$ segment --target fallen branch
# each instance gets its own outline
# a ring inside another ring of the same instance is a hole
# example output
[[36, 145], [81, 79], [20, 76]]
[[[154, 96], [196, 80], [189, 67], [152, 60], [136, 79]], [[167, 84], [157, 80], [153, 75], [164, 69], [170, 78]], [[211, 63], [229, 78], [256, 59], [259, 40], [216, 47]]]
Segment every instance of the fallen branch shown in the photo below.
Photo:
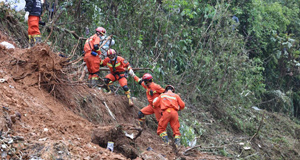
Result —
[[138, 134], [133, 138], [133, 140], [137, 139], [141, 134], [143, 130], [141, 129], [135, 129], [138, 130]]
[[[226, 146], [217, 146], [213, 147], [204, 147], [206, 148], [201, 147], [201, 150], [216, 149], [222, 149]], [[196, 146], [195, 145], [195, 147], [196, 147]]]
[[55, 18], [52, 22], [51, 25], [51, 30], [48, 36], [44, 42], [45, 44], [47, 42], [51, 35], [53, 31], [53, 28], [55, 23], [61, 15], [63, 13], [63, 9]]
[[260, 153], [258, 152], [255, 153], [250, 155], [249, 155], [243, 158], [243, 159], [247, 159], [251, 157], [255, 156]]
[[[72, 31], [64, 28], [62, 29], [69, 33], [73, 35], [74, 37], [75, 38], [79, 40], [85, 40], [88, 38], [84, 38], [79, 36], [74, 32], [76, 31]], [[58, 27], [57, 26], [57, 28], [58, 28]]]
[[260, 122], [260, 124], [256, 132], [251, 138], [249, 142], [251, 142], [257, 135], [260, 130], [263, 123], [265, 112], [264, 112], [262, 116], [262, 118]]
[[105, 102], [103, 100], [103, 102], [109, 113], [112, 118], [116, 121], [117, 121], [115, 117]]
[[80, 57], [72, 61], [65, 64], [61, 64], [64, 65], [75, 64], [81, 61], [82, 59], [83, 61], [83, 57]]
[[186, 152], [190, 151], [199, 147], [201, 148], [201, 145], [196, 145], [198, 146], [195, 146], [184, 151], [183, 154], [184, 155], [186, 156]]
[[68, 60], [72, 59], [75, 54], [76, 49], [78, 46], [80, 40], [79, 38], [75, 47], [74, 46], [71, 56], [67, 58]]

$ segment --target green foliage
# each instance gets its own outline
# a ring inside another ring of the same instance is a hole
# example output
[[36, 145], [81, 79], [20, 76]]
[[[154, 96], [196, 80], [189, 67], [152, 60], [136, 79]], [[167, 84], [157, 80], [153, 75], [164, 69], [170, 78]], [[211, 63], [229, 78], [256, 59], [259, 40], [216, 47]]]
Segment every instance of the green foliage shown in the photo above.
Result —
[[[262, 73], [265, 80], [265, 89], [272, 91], [275, 90], [279, 90], [285, 93], [289, 91], [295, 92], [299, 89], [292, 87], [298, 82], [298, 73], [296, 67], [299, 48], [297, 37], [299, 37], [299, 30], [298, 30], [300, 23], [299, 8], [300, 0], [290, 1], [279, 1], [275, 0], [267, 1], [253, 0], [251, 1], [235, 1], [231, 4], [236, 4], [232, 9], [240, 18], [240, 26], [242, 26], [240, 33], [250, 39], [246, 43], [246, 49], [250, 50], [250, 57], [260, 59], [263, 63], [263, 68]], [[269, 107], [265, 107], [274, 110], [284, 110], [292, 115], [293, 111], [293, 107], [286, 108], [283, 103], [272, 101], [272, 99], [267, 93], [261, 92], [263, 102], [264, 101], [271, 101]], [[268, 105], [268, 103], [263, 103], [263, 105]]]
[[222, 149], [219, 151], [221, 155], [226, 156], [228, 156], [229, 153], [224, 149]]
[[[57, 27], [73, 30], [82, 37], [92, 36], [95, 27], [100, 26], [106, 28], [108, 35], [113, 34], [116, 43], [113, 47], [121, 56], [129, 60], [133, 67], [152, 68], [155, 82], [161, 85], [172, 84], [181, 95], [188, 106], [194, 106], [199, 109], [207, 109], [215, 105], [220, 108], [224, 108], [224, 116], [216, 117], [233, 125], [239, 131], [252, 135], [256, 128], [253, 122], [257, 122], [257, 118], [247, 119], [249, 115], [242, 116], [239, 110], [246, 111], [252, 106], [257, 105], [268, 108], [273, 111], [283, 111], [291, 115], [300, 115], [299, 78], [300, 78], [298, 68], [300, 64], [299, 59], [300, 51], [299, 47], [300, 25], [299, 7], [300, 1], [278, 1], [274, 0], [264, 1], [259, 0], [219, 1], [210, 1], [164, 0], [161, 4], [156, 1], [139, 0], [95, 1], [84, 0], [84, 1], [73, 0], [59, 3], [61, 15], [56, 23]], [[61, 47], [64, 52], [70, 53], [77, 41], [74, 37], [68, 34], [61, 29], [56, 29], [50, 38], [52, 42], [64, 40], [56, 44]], [[189, 123], [182, 121], [183, 125], [181, 129], [184, 134], [182, 140], [185, 145], [195, 137], [194, 129], [198, 130], [202, 127], [195, 127], [189, 116], [181, 119], [189, 119]], [[133, 80], [129, 79], [129, 86], [136, 96], [144, 97], [144, 90], [135, 86]], [[270, 94], [277, 90], [281, 91], [288, 101], [278, 98], [273, 102], [274, 95]], [[76, 52], [77, 56], [81, 55], [83, 42], [80, 42]], [[241, 22], [235, 23], [232, 19], [232, 15], [236, 15]], [[85, 35], [85, 27], [90, 28], [90, 35]], [[135, 73], [141, 77], [145, 72]]]
[[[180, 133], [182, 133], [181, 137], [181, 141], [182, 145], [187, 146], [193, 147], [191, 146], [197, 144], [197, 136], [201, 136], [205, 131], [206, 130], [202, 128], [200, 123], [196, 120], [188, 119], [182, 120], [180, 117], [180, 125], [181, 125], [180, 129]], [[196, 130], [198, 131], [195, 131]]]

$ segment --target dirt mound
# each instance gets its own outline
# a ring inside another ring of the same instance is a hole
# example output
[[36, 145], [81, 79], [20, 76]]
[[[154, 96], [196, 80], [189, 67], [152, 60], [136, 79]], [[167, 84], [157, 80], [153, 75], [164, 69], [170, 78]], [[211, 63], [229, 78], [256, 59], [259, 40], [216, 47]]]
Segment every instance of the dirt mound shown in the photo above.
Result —
[[29, 50], [29, 49], [21, 55], [16, 55], [12, 61], [10, 63], [11, 68], [8, 69], [10, 69], [13, 76], [12, 78], [16, 81], [20, 81], [20, 83], [22, 83], [27, 86], [30, 86], [38, 84], [39, 86], [45, 84], [49, 85], [57, 83], [60, 83], [61, 70], [63, 66], [59, 64], [63, 62], [65, 62], [50, 50], [49, 46], [45, 45], [37, 45]]

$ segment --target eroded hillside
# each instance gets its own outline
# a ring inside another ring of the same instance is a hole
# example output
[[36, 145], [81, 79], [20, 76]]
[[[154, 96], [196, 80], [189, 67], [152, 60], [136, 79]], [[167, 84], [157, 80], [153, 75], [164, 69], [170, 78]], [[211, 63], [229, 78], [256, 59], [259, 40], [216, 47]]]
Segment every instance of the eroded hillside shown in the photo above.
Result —
[[[2, 153], [1, 157], [9, 159], [32, 159], [36, 158], [49, 159], [164, 159], [173, 159], [177, 157], [181, 157], [187, 159], [203, 158], [210, 159], [226, 159], [194, 151], [186, 156], [182, 153], [188, 149], [183, 147], [177, 152], [170, 146], [164, 145], [160, 137], [156, 135], [155, 130], [146, 127], [143, 131], [136, 127], [136, 114], [143, 105], [137, 100], [134, 107], [129, 107], [125, 96], [121, 95], [107, 95], [97, 88], [93, 89], [87, 87], [86, 84], [71, 80], [68, 76], [67, 72], [71, 67], [67, 63], [68, 59], [60, 57], [57, 53], [52, 52], [50, 47], [45, 44], [41, 44], [29, 49], [23, 49], [19, 48], [10, 37], [1, 32], [0, 35], [0, 43], [4, 41], [9, 42], [15, 45], [16, 49], [7, 49], [2, 45], [0, 45], [0, 77], [2, 80], [0, 84], [0, 102], [1, 106], [0, 119]], [[114, 142], [114, 151], [110, 152], [106, 148], [108, 141]]]

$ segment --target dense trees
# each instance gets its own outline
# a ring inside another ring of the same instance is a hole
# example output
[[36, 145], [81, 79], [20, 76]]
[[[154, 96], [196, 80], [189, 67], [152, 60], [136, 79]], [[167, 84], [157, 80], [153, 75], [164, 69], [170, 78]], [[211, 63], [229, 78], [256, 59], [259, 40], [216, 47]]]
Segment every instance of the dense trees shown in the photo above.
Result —
[[[238, 128], [245, 130], [235, 122], [236, 118], [226, 119], [227, 114], [238, 114], [234, 107], [240, 107], [247, 108], [253, 106], [259, 106], [274, 111], [284, 112], [297, 117], [300, 117], [299, 76], [299, 41], [300, 31], [299, 0], [285, 1], [271, 0], [267, 1], [255, 0], [210, 1], [204, 0], [166, 0], [162, 1], [134, 0], [101, 0], [92, 1], [86, 0], [70, 0], [66, 2], [59, 2], [53, 24], [48, 23], [47, 30], [53, 29], [57, 31], [52, 33], [49, 39], [68, 54], [77, 43], [77, 39], [63, 29], [74, 30], [78, 36], [86, 37], [92, 34], [96, 26], [104, 26], [109, 34], [113, 34], [116, 41], [115, 48], [119, 54], [128, 58], [134, 67], [149, 67], [154, 68], [155, 81], [162, 85], [173, 84], [178, 92], [182, 94], [189, 107], [195, 110], [211, 108], [212, 105], [225, 111], [224, 117], [220, 117], [228, 120]], [[132, 84], [131, 89], [137, 94], [144, 93]], [[240, 19], [238, 24], [232, 18], [234, 14]], [[80, 44], [77, 50], [78, 57], [82, 54]], [[89, 27], [89, 34], [85, 33]], [[51, 32], [44, 32], [45, 36]]]

